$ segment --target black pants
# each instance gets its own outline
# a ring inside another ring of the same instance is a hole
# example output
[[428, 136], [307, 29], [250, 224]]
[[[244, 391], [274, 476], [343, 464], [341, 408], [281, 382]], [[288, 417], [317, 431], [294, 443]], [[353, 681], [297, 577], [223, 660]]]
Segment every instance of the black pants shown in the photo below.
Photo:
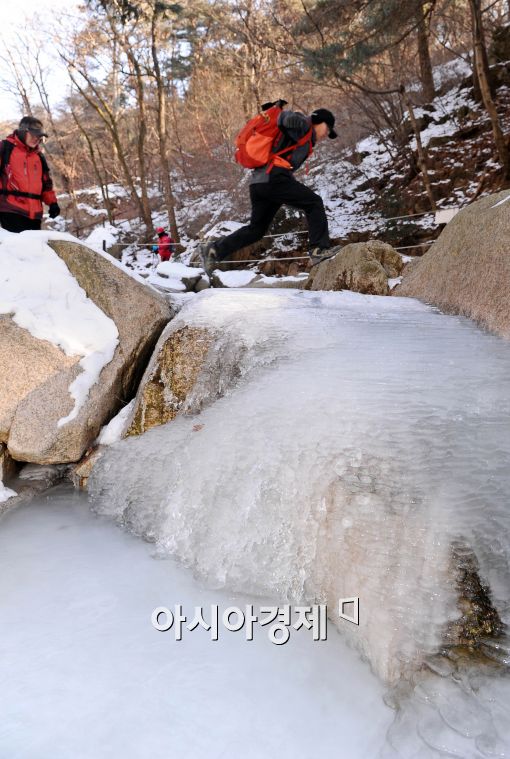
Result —
[[3, 229], [8, 231], [17, 233], [28, 230], [41, 230], [41, 219], [31, 219], [22, 215], [8, 212], [0, 212], [0, 223]]
[[219, 261], [236, 251], [261, 239], [267, 231], [275, 215], [283, 204], [304, 211], [308, 225], [310, 247], [328, 248], [330, 244], [327, 218], [321, 197], [310, 189], [293, 178], [289, 172], [277, 173], [273, 170], [270, 175], [269, 182], [250, 184], [250, 195], [252, 207], [250, 223], [217, 242], [215, 246]]

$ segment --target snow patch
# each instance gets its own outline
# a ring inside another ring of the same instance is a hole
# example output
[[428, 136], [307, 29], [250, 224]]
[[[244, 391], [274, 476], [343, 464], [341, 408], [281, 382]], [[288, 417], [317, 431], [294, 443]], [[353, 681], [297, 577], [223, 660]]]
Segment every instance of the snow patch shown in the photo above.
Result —
[[69, 235], [44, 232], [26, 232], [14, 234], [0, 230], [0, 255], [2, 262], [0, 277], [0, 313], [12, 315], [13, 320], [39, 340], [46, 340], [59, 347], [69, 356], [82, 356], [79, 364], [83, 370], [68, 388], [75, 403], [69, 415], [59, 420], [59, 427], [76, 418], [87, 398], [90, 390], [97, 381], [102, 370], [112, 359], [118, 342], [118, 331], [114, 322], [90, 300], [69, 271], [63, 260], [47, 245], [47, 240], [52, 238], [76, 240]]
[[11, 498], [17, 495], [17, 492], [11, 489], [6, 487], [0, 479], [0, 503], [4, 503]]
[[96, 441], [97, 444], [102, 445], [111, 445], [121, 440], [126, 430], [131, 413], [133, 411], [135, 403], [135, 399], [133, 399], [106, 425], [102, 429]]
[[84, 241], [85, 244], [97, 252], [104, 253], [103, 244], [104, 242], [107, 249], [116, 243], [119, 235], [120, 230], [109, 223], [105, 223], [105, 225], [97, 227], [92, 231]]
[[152, 285], [160, 289], [177, 293], [186, 291], [186, 286], [181, 279], [165, 277], [159, 276], [157, 272], [152, 272], [149, 276], [147, 281]]
[[165, 261], [160, 263], [157, 267], [156, 270], [159, 275], [164, 275], [171, 279], [181, 279], [191, 277], [196, 277], [204, 273], [204, 268], [191, 267], [181, 263], [169, 261]]
[[254, 280], [257, 275], [255, 272], [247, 270], [233, 270], [225, 272], [224, 271], [216, 270], [215, 275], [221, 282], [226, 287], [234, 288], [239, 287], [244, 287]]

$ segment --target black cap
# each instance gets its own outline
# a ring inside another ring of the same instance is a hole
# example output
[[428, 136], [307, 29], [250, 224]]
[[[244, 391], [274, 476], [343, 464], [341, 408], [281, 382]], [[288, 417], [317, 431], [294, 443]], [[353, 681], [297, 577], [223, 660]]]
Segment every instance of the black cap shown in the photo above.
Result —
[[48, 135], [44, 131], [42, 122], [38, 119], [34, 117], [28, 116], [24, 116], [19, 123], [18, 128], [19, 131], [27, 131], [31, 134], [37, 137], [47, 137]]
[[334, 130], [335, 118], [332, 112], [326, 109], [322, 108], [318, 108], [312, 112], [311, 116], [311, 120], [313, 124], [325, 123], [329, 128], [329, 132], [328, 134], [329, 138], [334, 139], [337, 137], [337, 132]]

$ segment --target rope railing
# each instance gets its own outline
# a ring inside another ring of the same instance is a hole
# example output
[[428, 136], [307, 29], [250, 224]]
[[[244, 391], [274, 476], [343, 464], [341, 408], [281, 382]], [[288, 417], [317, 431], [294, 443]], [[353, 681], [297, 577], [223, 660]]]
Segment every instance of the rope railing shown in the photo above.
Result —
[[[310, 256], [304, 255], [302, 256], [280, 257], [275, 257], [256, 259], [239, 259], [227, 261], [222, 261], [222, 263], [229, 264], [241, 263], [245, 264], [250, 263], [264, 263], [278, 261], [292, 261], [307, 260]], [[390, 217], [370, 216], [364, 215], [362, 219], [378, 222], [388, 222], [428, 216], [435, 216], [434, 212], [430, 211]], [[134, 249], [142, 249], [158, 244], [155, 240], [145, 242], [115, 243], [113, 244], [119, 247], [130, 247]], [[308, 230], [298, 230], [264, 235], [262, 239], [272, 239], [295, 235], [307, 234]], [[394, 247], [396, 251], [410, 250], [425, 247], [430, 245], [436, 240], [430, 240], [411, 245]], [[335, 217], [350, 218], [359, 218], [359, 214], [340, 212]], [[105, 253], [107, 248], [106, 241], [103, 240], [102, 246]], [[200, 266], [195, 262], [188, 264], [193, 267]], [[455, 209], [441, 209], [446, 211]]]
[[[427, 216], [433, 216], [435, 212], [422, 212], [418, 213], [391, 217], [370, 216], [366, 215], [362, 219], [370, 219], [376, 221], [385, 222]], [[299, 234], [307, 234], [307, 230], [298, 230], [264, 235], [262, 239], [270, 238], [274, 238]], [[152, 245], [157, 244], [155, 240], [136, 243], [115, 243], [116, 245], [126, 247], [144, 247], [147, 245]], [[334, 215], [344, 218], [359, 218], [359, 214], [340, 212]]]
[[[281, 257], [269, 257], [258, 259], [230, 260], [223, 260], [220, 262], [222, 265], [229, 264], [243, 263], [244, 264], [267, 263], [273, 263], [287, 261], [309, 260], [309, 255], [302, 255], [304, 256]], [[426, 246], [435, 242], [435, 240], [424, 242], [416, 245], [397, 247], [393, 250], [404, 250]], [[188, 266], [192, 268], [202, 268], [200, 263], [194, 261], [189, 263]]]

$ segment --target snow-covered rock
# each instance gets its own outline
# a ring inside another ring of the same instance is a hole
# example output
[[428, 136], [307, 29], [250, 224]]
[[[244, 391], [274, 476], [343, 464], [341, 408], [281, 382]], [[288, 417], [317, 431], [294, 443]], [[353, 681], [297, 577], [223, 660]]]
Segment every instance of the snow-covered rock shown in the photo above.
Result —
[[87, 246], [98, 252], [102, 252], [105, 248], [109, 248], [116, 244], [120, 231], [118, 228], [114, 227], [109, 223], [104, 222], [104, 224], [95, 228], [84, 241]]
[[162, 290], [175, 293], [182, 292], [193, 292], [201, 281], [205, 273], [203, 269], [199, 267], [191, 267], [179, 262], [169, 261], [163, 261], [157, 265], [156, 270], [150, 274], [148, 279], [149, 283]]
[[216, 286], [236, 288], [239, 287], [244, 287], [253, 282], [257, 275], [256, 272], [244, 269], [244, 270], [236, 269], [238, 270], [232, 270], [226, 271], [216, 270], [214, 273], [214, 278], [213, 282]]
[[131, 277], [109, 256], [99, 254], [80, 244], [72, 236], [48, 232], [25, 232], [15, 236], [2, 231], [0, 239], [0, 310], [2, 325], [0, 332], [0, 439], [6, 443], [10, 454], [16, 460], [47, 464], [77, 461], [95, 438], [101, 427], [118, 408], [123, 398], [129, 397], [143, 368], [143, 361], [152, 348], [162, 328], [171, 315], [171, 309], [157, 293]]

